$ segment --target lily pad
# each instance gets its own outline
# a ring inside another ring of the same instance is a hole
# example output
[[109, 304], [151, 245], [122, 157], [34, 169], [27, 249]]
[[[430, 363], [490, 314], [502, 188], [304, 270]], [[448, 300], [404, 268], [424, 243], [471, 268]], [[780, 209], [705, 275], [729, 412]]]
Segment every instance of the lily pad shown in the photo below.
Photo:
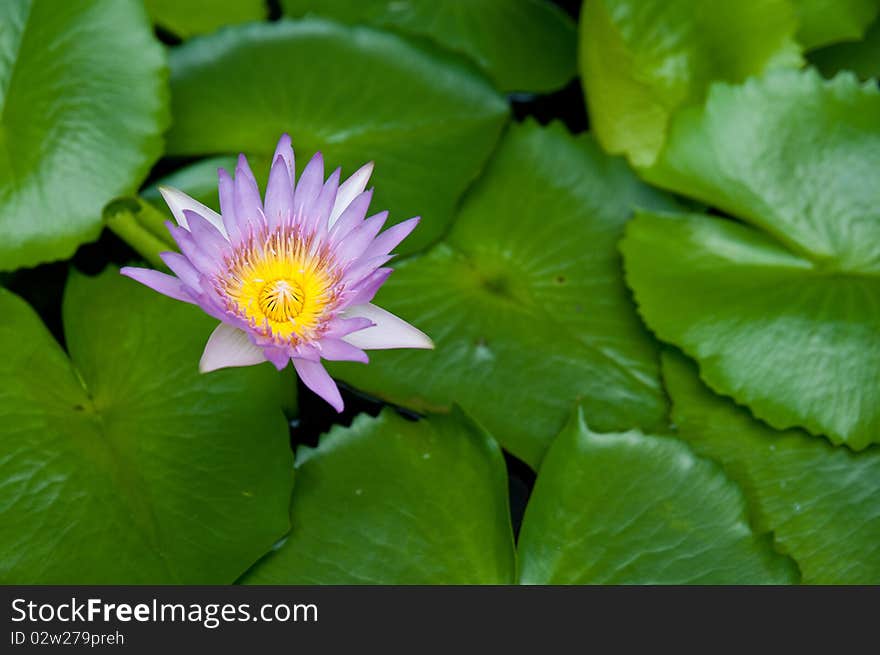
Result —
[[880, 78], [880, 19], [878, 19], [869, 28], [861, 40], [850, 42], [834, 44], [811, 52], [808, 60], [827, 77], [833, 77], [838, 73], [845, 70], [852, 71], [862, 79]]
[[[158, 189], [159, 186], [170, 186], [184, 191], [186, 194], [218, 212], [220, 212], [218, 188], [218, 169], [223, 168], [232, 173], [236, 168], [237, 156], [217, 156], [199, 160], [178, 169], [161, 178], [154, 184], [143, 190], [141, 196], [162, 212], [171, 217], [171, 213]], [[265, 188], [271, 163], [271, 157], [248, 156], [249, 162], [262, 194]]]
[[790, 0], [714, 0], [710, 8], [700, 0], [588, 0], [583, 5], [580, 23], [580, 66], [592, 126], [602, 146], [613, 154], [626, 154], [637, 166], [651, 165], [664, 143], [670, 116], [680, 108], [702, 101], [711, 82], [718, 80], [739, 82], [768, 68], [797, 65], [800, 59], [798, 47], [794, 40], [796, 17]]
[[862, 38], [868, 25], [877, 17], [880, 7], [878, 0], [794, 0], [799, 25], [797, 35], [798, 40], [807, 50], [833, 43], [856, 40]]
[[267, 3], [263, 0], [145, 0], [146, 9], [154, 23], [184, 39], [199, 34], [212, 32], [223, 26], [251, 21], [265, 20], [267, 13]]
[[695, 365], [681, 355], [670, 352], [663, 355], [664, 378], [673, 402], [673, 416], [681, 437], [689, 442], [696, 452], [720, 462], [727, 473], [743, 487], [759, 530], [773, 533], [777, 547], [797, 561], [806, 584], [880, 584], [880, 447], [874, 446], [857, 455], [844, 447], [834, 447], [799, 430], [776, 431], [757, 421], [745, 410], [714, 394], [699, 381]]
[[595, 434], [587, 426], [580, 410], [552, 445], [542, 465], [521, 528], [518, 555], [520, 581], [527, 584], [779, 584], [797, 582], [797, 571], [790, 561], [774, 552], [768, 540], [757, 537], [750, 528], [744, 494], [714, 463], [697, 457], [686, 444], [670, 437], [650, 436], [637, 431], [611, 434]]
[[278, 377], [269, 366], [201, 375], [196, 364], [214, 321], [190, 306], [164, 298], [108, 270], [94, 279], [73, 272], [66, 288], [63, 312], [69, 359], [26, 302], [0, 289], [0, 479], [4, 480], [0, 517], [0, 581], [6, 584], [229, 584], [287, 531], [292, 468], [286, 424], [280, 409]]
[[755, 415], [777, 428], [801, 427], [858, 450], [880, 439], [880, 102], [880, 92], [872, 85], [861, 85], [850, 74], [826, 82], [812, 71], [780, 73], [736, 87], [715, 86], [705, 108], [682, 114], [672, 130], [669, 145], [657, 166], [644, 174], [662, 186], [692, 195], [743, 220], [746, 224], [707, 215], [664, 216], [646, 213], [631, 223], [622, 245], [628, 279], [647, 325], [662, 339], [678, 346], [698, 361], [703, 379], [716, 391], [748, 406]]
[[673, 207], [667, 199], [639, 182], [622, 160], [606, 157], [588, 136], [572, 137], [559, 123], [546, 128], [530, 122], [510, 128], [482, 178], [465, 198], [449, 236], [427, 253], [401, 262], [375, 302], [424, 330], [436, 343], [435, 351], [371, 351], [371, 365], [339, 364], [332, 367], [333, 373], [355, 386], [400, 405], [422, 411], [446, 409], [456, 402], [520, 458], [536, 468], [548, 444], [565, 424], [574, 403], [582, 404], [599, 430], [615, 430], [638, 426], [649, 428], [665, 424], [665, 401], [659, 380], [656, 346], [641, 327], [621, 278], [617, 243], [634, 206]]
[[446, 229], [459, 196], [479, 172], [497, 140], [509, 112], [505, 101], [480, 74], [460, 60], [427, 45], [417, 46], [396, 35], [364, 27], [350, 27], [316, 19], [233, 26], [212, 35], [196, 38], [171, 51], [173, 125], [167, 136], [169, 155], [255, 154], [270, 158], [281, 133], [291, 133], [300, 169], [314, 151], [321, 150], [329, 164], [342, 166], [346, 175], [370, 159], [376, 161], [374, 207], [391, 209], [393, 223], [420, 214], [423, 224], [403, 245], [410, 253], [437, 239]]
[[78, 2], [42, 2], [30, 0], [6, 0], [0, 4], [0, 232], [0, 271], [69, 257], [79, 245], [96, 238], [101, 230], [101, 208], [115, 196], [134, 191], [162, 151], [162, 133], [168, 121], [165, 56], [161, 45], [155, 40], [143, 6], [134, 0], [86, 0]]
[[297, 483], [291, 504], [292, 530], [286, 541], [260, 562], [242, 579], [247, 584], [511, 584], [514, 567], [513, 541], [508, 509], [506, 469], [500, 449], [492, 438], [457, 411], [453, 416], [438, 416], [413, 422], [386, 408], [377, 419], [361, 414], [349, 428], [335, 426], [314, 449], [302, 448], [297, 452]]
[[575, 76], [577, 39], [574, 22], [559, 8], [547, 0], [467, 0], [435, 0], [431, 2], [414, 0], [281, 0], [285, 13], [293, 17], [313, 13], [349, 23], [363, 23], [429, 38], [450, 49], [468, 56], [479, 64], [501, 91], [547, 92], [561, 87]]

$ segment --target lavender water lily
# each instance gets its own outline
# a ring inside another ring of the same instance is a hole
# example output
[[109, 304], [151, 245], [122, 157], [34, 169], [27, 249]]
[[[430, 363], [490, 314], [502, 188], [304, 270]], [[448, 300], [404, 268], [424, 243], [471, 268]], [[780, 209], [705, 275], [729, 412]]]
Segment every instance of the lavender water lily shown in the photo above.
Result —
[[178, 224], [166, 223], [181, 252], [165, 252], [160, 255], [174, 275], [143, 268], [125, 267], [121, 273], [167, 296], [196, 305], [221, 322], [209, 338], [199, 365], [202, 372], [269, 361], [281, 371], [291, 360], [302, 382], [341, 412], [344, 404], [337, 387], [320, 360], [368, 362], [367, 349], [434, 348], [426, 334], [370, 302], [393, 270], [385, 265], [391, 258], [391, 251], [418, 225], [418, 216], [393, 226], [379, 234], [388, 216], [387, 210], [366, 218], [373, 190], [365, 190], [374, 165], [366, 164], [340, 185], [340, 169], [336, 169], [325, 182], [322, 153], [314, 154], [297, 183], [290, 137], [283, 134], [275, 151], [264, 201], [245, 157], [240, 155], [233, 179], [223, 168], [219, 172], [220, 215], [175, 188], [160, 189]]

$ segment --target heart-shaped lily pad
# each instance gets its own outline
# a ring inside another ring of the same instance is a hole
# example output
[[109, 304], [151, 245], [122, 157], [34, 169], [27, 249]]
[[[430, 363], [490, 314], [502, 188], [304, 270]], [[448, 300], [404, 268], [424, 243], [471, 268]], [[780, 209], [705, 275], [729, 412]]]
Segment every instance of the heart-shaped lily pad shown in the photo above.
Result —
[[421, 410], [447, 408], [455, 401], [487, 428], [508, 449], [536, 468], [547, 446], [566, 423], [573, 404], [581, 402], [597, 429], [615, 430], [638, 426], [649, 428], [665, 424], [665, 399], [660, 387], [656, 347], [640, 325], [622, 281], [617, 243], [634, 206], [672, 207], [667, 199], [639, 182], [622, 160], [606, 157], [586, 135], [574, 138], [558, 123], [545, 129], [532, 122], [510, 128], [481, 180], [465, 198], [450, 234], [428, 253], [403, 261], [377, 296], [377, 303], [422, 329], [436, 342], [435, 351], [374, 351], [369, 366], [343, 364], [332, 367], [334, 374], [358, 387], [402, 405]]
[[755, 415], [778, 429], [800, 426], [858, 450], [880, 439], [880, 95], [875, 84], [860, 85], [850, 74], [827, 82], [813, 71], [777, 73], [739, 87], [715, 86], [704, 108], [683, 113], [673, 126], [668, 147], [655, 167], [644, 173], [657, 184], [693, 196], [744, 220], [745, 224], [714, 216], [643, 214], [631, 223], [622, 245], [629, 282], [647, 324], [662, 339], [678, 346], [698, 361], [703, 379], [716, 391], [747, 405]]
[[8, 291], [0, 290], [0, 477], [4, 481], [0, 517], [0, 581], [9, 584], [222, 584], [232, 582], [287, 531], [292, 468], [287, 429], [280, 407], [278, 377], [269, 365], [200, 375], [197, 361], [214, 322], [191, 306], [169, 300], [127, 280], [111, 269], [94, 279], [72, 272], [65, 295], [63, 316], [69, 359], [26, 303]]
[[520, 582], [531, 584], [779, 584], [797, 582], [797, 571], [790, 561], [774, 552], [767, 539], [757, 537], [750, 528], [745, 499], [739, 487], [726, 477], [718, 466], [697, 456], [683, 443], [670, 437], [649, 436], [637, 431], [614, 434], [596, 434], [588, 428], [580, 411], [553, 444], [543, 462], [521, 528], [518, 556]]
[[371, 183], [376, 189], [373, 206], [391, 211], [391, 223], [420, 215], [424, 221], [403, 246], [412, 252], [437, 239], [445, 231], [459, 196], [477, 175], [496, 142], [507, 115], [507, 103], [479, 73], [460, 60], [427, 45], [418, 46], [398, 36], [365, 27], [350, 27], [315, 19], [230, 27], [174, 48], [170, 57], [173, 125], [167, 137], [169, 155], [198, 155], [246, 153], [270, 157], [281, 132], [291, 134], [300, 168], [315, 151], [321, 150], [328, 165], [342, 166], [346, 175], [371, 159], [377, 164]]
[[112, 197], [134, 191], [162, 150], [161, 134], [167, 123], [167, 98], [165, 58], [161, 45], [154, 38], [142, 4], [134, 0], [87, 0], [76, 2], [43, 2], [35, 0], [6, 0], [0, 3], [0, 235], [0, 271], [69, 257], [79, 245], [97, 237], [101, 228], [101, 209]]
[[363, 23], [429, 38], [450, 49], [467, 55], [479, 64], [501, 90], [539, 92], [552, 90], [562, 86], [576, 75], [576, 29], [574, 23], [563, 11], [548, 0], [467, 0], [434, 0], [427, 2], [420, 0], [281, 0], [285, 13], [293, 17], [313, 13], [350, 23]]
[[880, 447], [873, 446], [858, 455], [843, 447], [834, 447], [799, 430], [775, 431], [759, 422], [729, 400], [713, 394], [700, 382], [694, 365], [681, 355], [669, 352], [663, 356], [663, 375], [673, 402], [673, 417], [680, 435], [699, 453], [720, 462], [727, 473], [744, 488], [758, 530], [772, 532], [777, 546], [796, 560], [807, 584], [880, 584]]
[[256, 584], [509, 584], [513, 579], [514, 553], [508, 506], [506, 469], [499, 447], [493, 439], [458, 412], [413, 422], [387, 409], [377, 418], [360, 415], [349, 428], [335, 426], [314, 449], [302, 448], [297, 454], [297, 484], [291, 507], [292, 530], [286, 541], [251, 570], [242, 582]]
[[[405, 420], [387, 408], [378, 418], [358, 417], [350, 428], [338, 426], [323, 436], [317, 449], [302, 448], [297, 455], [297, 482], [291, 506], [292, 530], [287, 538], [243, 577], [244, 584], [511, 584], [514, 580], [514, 551], [509, 521], [504, 463], [496, 442], [457, 410], [450, 416], [433, 416], [417, 421]], [[797, 581], [797, 571], [789, 559], [775, 553], [766, 538], [756, 537], [748, 524], [742, 491], [715, 465], [694, 455], [686, 444], [669, 437], [646, 436], [638, 432], [604, 435], [589, 432], [580, 413], [556, 440], [544, 462], [523, 523], [518, 555], [521, 583], [787, 583]]]
[[712, 0], [711, 7], [701, 0], [588, 0], [583, 6], [580, 24], [580, 64], [591, 124], [603, 146], [612, 153], [625, 153], [636, 164], [642, 166], [652, 163], [663, 145], [670, 116], [680, 108], [700, 101], [713, 80], [739, 82], [770, 67], [798, 64], [800, 51], [794, 40], [796, 21], [794, 9], [789, 0]]

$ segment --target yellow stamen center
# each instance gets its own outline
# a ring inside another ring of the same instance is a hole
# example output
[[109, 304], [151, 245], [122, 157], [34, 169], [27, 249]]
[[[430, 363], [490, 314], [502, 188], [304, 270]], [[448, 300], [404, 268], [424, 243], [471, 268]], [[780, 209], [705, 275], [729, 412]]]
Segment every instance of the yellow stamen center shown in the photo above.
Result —
[[304, 303], [304, 293], [302, 288], [294, 281], [282, 278], [265, 284], [259, 293], [258, 298], [259, 307], [263, 314], [273, 321], [284, 322], [295, 318], [302, 312]]
[[219, 281], [219, 288], [228, 300], [230, 309], [249, 321], [257, 329], [283, 342], [292, 343], [313, 338], [325, 321], [336, 300], [338, 274], [327, 253], [320, 251], [314, 252], [309, 241], [302, 239], [298, 233], [283, 228], [272, 233], [254, 238], [241, 248], [227, 261], [228, 273]]

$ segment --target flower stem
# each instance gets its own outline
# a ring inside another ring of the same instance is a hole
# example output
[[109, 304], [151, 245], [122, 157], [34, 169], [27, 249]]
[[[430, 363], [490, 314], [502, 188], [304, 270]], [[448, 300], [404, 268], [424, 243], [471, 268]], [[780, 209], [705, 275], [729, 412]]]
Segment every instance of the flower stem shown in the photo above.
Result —
[[108, 227], [112, 231], [129, 245], [154, 267], [168, 270], [159, 256], [160, 252], [175, 250], [176, 248], [164, 224], [164, 216], [149, 204], [139, 198], [125, 197], [111, 201], [103, 210], [103, 218]]

